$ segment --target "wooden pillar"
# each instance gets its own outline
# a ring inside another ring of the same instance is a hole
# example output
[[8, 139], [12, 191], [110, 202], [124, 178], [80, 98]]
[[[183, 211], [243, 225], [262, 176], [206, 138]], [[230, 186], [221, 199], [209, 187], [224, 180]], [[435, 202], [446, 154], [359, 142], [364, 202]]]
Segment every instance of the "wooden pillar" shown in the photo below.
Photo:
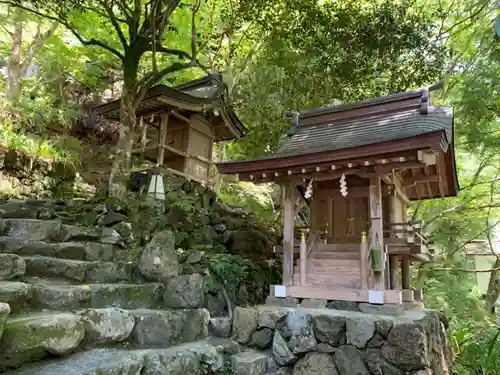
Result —
[[301, 287], [306, 285], [307, 273], [307, 253], [308, 249], [307, 248], [305, 235], [305, 231], [303, 230], [301, 234], [300, 249], [300, 283]]
[[411, 289], [411, 285], [410, 264], [410, 259], [409, 255], [404, 255], [403, 254], [401, 263], [401, 267], [402, 273], [401, 271], [402, 277], [402, 289], [406, 290]]
[[390, 256], [389, 257], [389, 287], [393, 290], [400, 289], [400, 286], [398, 280], [398, 269], [399, 265], [398, 256], [396, 255], [392, 255]]
[[[400, 223], [404, 221], [404, 216], [403, 212], [404, 208], [404, 202], [402, 202], [399, 196], [396, 191], [401, 189], [401, 181], [394, 173], [391, 179], [395, 189], [393, 195], [389, 196], [390, 223]], [[388, 284], [390, 289], [399, 289], [402, 287], [398, 281], [399, 265], [399, 256], [390, 255], [388, 260], [388, 264], [389, 272], [388, 271], [389, 280]], [[403, 233], [396, 233], [394, 236], [391, 234], [390, 238], [403, 238]], [[393, 227], [389, 227], [392, 229]]]
[[283, 243], [283, 284], [289, 286], [293, 284], [293, 273], [294, 233], [294, 207], [296, 194], [296, 190], [294, 184], [288, 184], [283, 186], [284, 192], [284, 220]]
[[382, 258], [380, 272], [375, 272], [374, 277], [374, 289], [379, 290], [385, 290], [385, 253], [383, 233], [382, 201], [381, 184], [381, 177], [374, 177], [370, 179], [369, 193], [370, 203], [371, 229], [370, 247], [380, 249]]
[[160, 117], [160, 131], [158, 139], [158, 147], [157, 162], [157, 166], [162, 166], [164, 162], [164, 158], [166, 141], [167, 133], [167, 129], [169, 118], [169, 113], [163, 113]]
[[364, 291], [369, 288], [369, 284], [368, 279], [369, 271], [368, 256], [369, 246], [366, 234], [363, 230], [362, 234], [360, 252], [360, 269], [361, 287]]

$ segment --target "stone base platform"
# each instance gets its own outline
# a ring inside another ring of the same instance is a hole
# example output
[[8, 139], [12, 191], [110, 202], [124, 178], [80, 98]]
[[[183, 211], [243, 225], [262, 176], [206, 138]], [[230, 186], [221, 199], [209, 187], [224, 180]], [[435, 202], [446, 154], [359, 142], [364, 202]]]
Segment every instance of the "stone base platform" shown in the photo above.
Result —
[[[262, 305], [249, 308], [236, 307], [234, 316], [233, 333], [236, 340], [241, 344], [268, 354], [268, 358], [265, 375], [307, 375], [311, 374], [320, 375], [442, 375], [449, 374], [452, 363], [452, 355], [445, 320], [438, 311], [419, 309], [383, 312], [375, 309], [371, 312], [367, 306], [366, 312], [330, 309]], [[260, 370], [249, 375], [264, 375], [260, 366]]]

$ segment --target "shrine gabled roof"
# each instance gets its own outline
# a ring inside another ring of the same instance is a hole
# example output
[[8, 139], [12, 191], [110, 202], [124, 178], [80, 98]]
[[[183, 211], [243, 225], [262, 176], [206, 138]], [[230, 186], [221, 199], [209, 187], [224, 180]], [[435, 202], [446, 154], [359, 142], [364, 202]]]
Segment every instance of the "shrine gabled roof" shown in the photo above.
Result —
[[428, 147], [431, 136], [433, 144], [447, 146], [453, 143], [453, 112], [451, 107], [434, 107], [430, 105], [429, 88], [426, 88], [358, 102], [304, 111], [294, 115], [292, 119], [292, 128], [275, 152], [251, 160], [222, 162], [216, 164], [221, 173], [233, 174], [267, 170], [271, 171], [277, 168], [299, 167], [306, 164], [331, 162], [380, 155], [393, 152], [406, 151]]
[[[194, 80], [186, 82], [174, 87], [170, 87], [162, 84], [155, 86], [148, 90], [141, 102], [138, 106], [136, 112], [137, 117], [150, 115], [171, 108], [176, 108], [193, 112], [201, 112], [207, 109], [219, 109], [224, 127], [231, 131], [224, 132], [216, 137], [216, 141], [242, 137], [245, 135], [247, 130], [237, 116], [232, 107], [228, 102], [227, 97], [226, 87], [220, 74], [213, 74]], [[98, 115], [110, 120], [118, 121], [120, 117], [120, 100], [115, 100], [104, 104], [95, 106], [91, 110], [92, 114]]]
[[453, 128], [452, 124], [453, 120], [452, 108], [448, 107], [429, 108], [428, 114], [422, 115], [418, 109], [413, 109], [402, 112], [397, 112], [360, 119], [354, 119], [336, 123], [300, 126], [294, 135], [285, 139], [275, 153], [263, 157], [260, 159], [274, 159], [289, 156], [304, 155], [319, 152], [333, 151], [388, 142], [415, 137], [424, 134], [442, 131], [447, 143], [451, 142]]

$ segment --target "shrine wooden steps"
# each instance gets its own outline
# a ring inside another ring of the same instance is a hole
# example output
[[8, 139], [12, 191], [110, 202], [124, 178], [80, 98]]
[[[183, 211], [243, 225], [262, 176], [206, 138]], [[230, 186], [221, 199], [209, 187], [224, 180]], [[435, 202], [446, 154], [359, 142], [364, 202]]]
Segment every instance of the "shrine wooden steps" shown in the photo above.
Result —
[[[319, 244], [310, 255], [308, 262], [306, 281], [305, 286], [324, 287], [334, 289], [357, 289], [361, 288], [360, 271], [360, 261], [359, 244]], [[293, 285], [300, 286], [300, 272], [299, 261], [294, 268], [294, 272]]]

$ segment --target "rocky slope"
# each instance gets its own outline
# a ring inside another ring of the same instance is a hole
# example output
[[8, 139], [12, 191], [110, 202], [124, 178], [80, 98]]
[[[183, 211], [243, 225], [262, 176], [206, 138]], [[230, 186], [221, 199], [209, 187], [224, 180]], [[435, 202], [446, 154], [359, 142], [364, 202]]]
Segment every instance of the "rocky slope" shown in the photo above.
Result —
[[[9, 374], [50, 374], [63, 373], [83, 375], [99, 374], [213, 374], [223, 371], [228, 355], [240, 352], [239, 346], [229, 339], [231, 326], [228, 309], [264, 298], [264, 278], [261, 289], [250, 287], [252, 280], [244, 274], [234, 276], [242, 282], [222, 288], [224, 272], [214, 267], [214, 259], [239, 259], [255, 269], [261, 257], [258, 252], [268, 251], [268, 240], [250, 225], [244, 214], [215, 203], [215, 197], [206, 190], [189, 184], [187, 193], [182, 187], [186, 182], [176, 189], [175, 202], [126, 203], [113, 201], [20, 201], [7, 198], [0, 202], [0, 370]], [[250, 247], [249, 259], [234, 254]]]

